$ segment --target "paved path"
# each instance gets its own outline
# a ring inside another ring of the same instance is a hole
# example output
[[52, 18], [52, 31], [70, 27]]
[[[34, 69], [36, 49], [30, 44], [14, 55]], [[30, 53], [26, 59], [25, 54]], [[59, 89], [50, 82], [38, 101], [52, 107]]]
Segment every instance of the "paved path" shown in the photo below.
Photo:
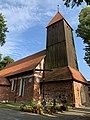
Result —
[[61, 113], [61, 112], [57, 114], [53, 115], [43, 115], [45, 116], [41, 115], [40, 115], [29, 113], [17, 111], [4, 109], [2, 108], [0, 108], [0, 120], [90, 120], [90, 108], [84, 108], [72, 109], [67, 112], [65, 112]]

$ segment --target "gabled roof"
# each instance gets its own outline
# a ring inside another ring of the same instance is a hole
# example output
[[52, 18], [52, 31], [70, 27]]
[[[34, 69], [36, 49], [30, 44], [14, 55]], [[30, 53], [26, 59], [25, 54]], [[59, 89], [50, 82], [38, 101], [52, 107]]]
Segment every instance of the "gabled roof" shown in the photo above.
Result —
[[47, 27], [51, 26], [51, 25], [56, 23], [61, 20], [64, 20], [72, 30], [73, 30], [69, 23], [67, 21], [61, 14], [59, 11], [52, 19], [47, 26]]
[[42, 51], [37, 53], [22, 59], [17, 61], [10, 64], [4, 69], [0, 71], [0, 76], [6, 77], [17, 74], [28, 71], [33, 70], [40, 62], [45, 56], [46, 55], [46, 51], [44, 50]]
[[67, 67], [62, 67], [53, 69], [53, 71], [52, 72], [48, 72], [46, 75], [46, 80], [44, 81], [48, 82], [51, 81], [55, 81], [58, 80], [56, 81], [67, 80], [75, 80], [79, 82], [85, 83], [89, 83], [87, 81], [81, 73], [73, 68], [69, 67], [71, 66], [65, 66]]
[[5, 86], [10, 85], [10, 84], [7, 78], [1, 77], [0, 78], [0, 85], [1, 85]]
[[70, 71], [73, 78], [73, 79], [83, 82], [87, 83], [87, 81], [83, 75], [77, 70], [73, 68], [71, 68], [70, 66], [68, 67]]
[[60, 13], [59, 11], [52, 19], [47, 26], [47, 27], [53, 24], [54, 23], [55, 23], [60, 20], [64, 18]]

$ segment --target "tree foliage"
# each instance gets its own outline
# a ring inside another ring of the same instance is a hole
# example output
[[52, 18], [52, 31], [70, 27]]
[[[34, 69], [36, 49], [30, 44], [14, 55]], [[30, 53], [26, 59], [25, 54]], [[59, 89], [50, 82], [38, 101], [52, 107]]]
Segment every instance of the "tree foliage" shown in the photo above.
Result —
[[86, 2], [87, 5], [90, 5], [90, 0], [63, 0], [65, 5], [68, 7], [71, 5], [73, 8], [76, 4], [78, 6], [82, 4], [82, 2]]
[[80, 13], [79, 16], [79, 23], [78, 27], [76, 31], [78, 37], [81, 37], [86, 46], [85, 45], [84, 51], [85, 49], [85, 57], [84, 58], [88, 65], [90, 66], [90, 7], [85, 7], [87, 8], [83, 8]]
[[85, 50], [85, 55], [84, 59], [89, 66], [90, 66], [90, 45], [89, 45], [87, 46], [86, 46], [84, 50]]
[[7, 66], [9, 64], [13, 62], [14, 62], [14, 60], [8, 56], [7, 56], [3, 58], [2, 59], [2, 54], [0, 54], [0, 70], [1, 70]]
[[1, 13], [0, 14], [0, 44], [1, 46], [4, 45], [6, 37], [6, 32], [8, 32], [8, 30], [5, 19], [4, 15]]
[[[6, 38], [6, 34], [8, 31], [8, 30], [5, 19], [4, 15], [1, 13], [0, 14], [0, 44], [2, 47], [5, 43]], [[0, 70], [2, 70], [4, 68], [10, 63], [14, 62], [14, 60], [8, 56], [7, 56], [3, 58], [2, 59], [2, 54], [0, 54]]]

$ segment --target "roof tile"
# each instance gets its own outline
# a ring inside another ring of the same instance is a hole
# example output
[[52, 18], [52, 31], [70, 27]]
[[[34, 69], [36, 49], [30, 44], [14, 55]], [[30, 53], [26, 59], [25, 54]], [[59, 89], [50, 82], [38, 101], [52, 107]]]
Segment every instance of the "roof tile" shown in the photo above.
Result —
[[46, 51], [44, 50], [42, 51], [32, 55], [25, 58], [12, 63], [9, 65], [4, 69], [0, 71], [0, 76], [6, 77], [20, 73], [25, 72], [31, 70], [32, 70], [37, 66], [35, 65], [39, 64], [39, 62], [43, 59], [46, 54]]
[[58, 12], [49, 23], [47, 26], [47, 27], [53, 24], [54, 23], [55, 23], [60, 20], [64, 18], [60, 13], [61, 12]]
[[55, 81], [58, 80], [56, 81], [65, 80], [74, 80], [85, 83], [89, 83], [87, 81], [81, 73], [75, 69], [70, 67], [71, 66], [65, 66], [67, 67], [62, 67], [53, 69], [53, 71], [52, 72], [48, 72], [46, 75], [46, 79], [47, 83], [49, 81]]

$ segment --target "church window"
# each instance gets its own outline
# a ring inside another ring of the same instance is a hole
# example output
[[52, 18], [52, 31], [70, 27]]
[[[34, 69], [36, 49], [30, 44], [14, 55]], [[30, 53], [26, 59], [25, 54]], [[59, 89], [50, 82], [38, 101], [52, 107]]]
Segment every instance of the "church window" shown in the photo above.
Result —
[[15, 89], [15, 80], [11, 80], [11, 91], [14, 91]]
[[20, 97], [24, 96], [24, 89], [25, 83], [23, 79], [20, 80], [20, 81], [19, 94]]

